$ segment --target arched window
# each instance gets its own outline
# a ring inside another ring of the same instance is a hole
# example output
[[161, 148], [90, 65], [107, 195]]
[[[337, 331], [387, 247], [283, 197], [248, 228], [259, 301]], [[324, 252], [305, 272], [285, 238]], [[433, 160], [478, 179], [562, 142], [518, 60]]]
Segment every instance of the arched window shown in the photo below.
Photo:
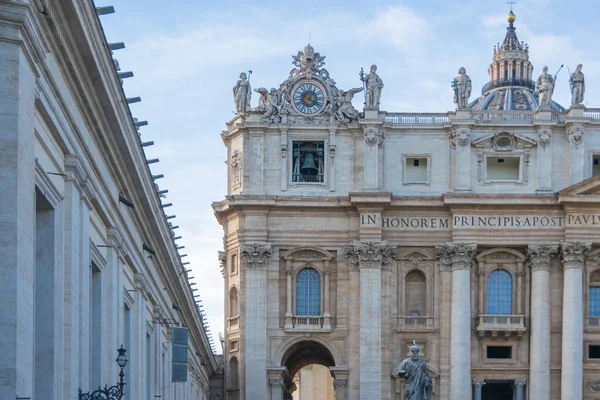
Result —
[[421, 271], [415, 270], [407, 273], [405, 280], [405, 313], [409, 316], [426, 316], [426, 277]]
[[321, 298], [320, 275], [314, 268], [304, 268], [298, 274], [296, 280], [296, 315], [301, 316], [321, 316]]
[[512, 315], [512, 277], [507, 271], [499, 269], [494, 271], [488, 276], [487, 283], [487, 291], [486, 314], [495, 315]]
[[229, 367], [229, 389], [239, 389], [239, 366], [238, 361], [236, 357], [232, 357], [230, 360]]
[[239, 316], [239, 309], [238, 292], [236, 287], [232, 287], [230, 291], [229, 298], [229, 317]]
[[600, 317], [600, 269], [591, 274], [590, 279], [590, 283], [588, 297], [588, 316], [595, 317]]

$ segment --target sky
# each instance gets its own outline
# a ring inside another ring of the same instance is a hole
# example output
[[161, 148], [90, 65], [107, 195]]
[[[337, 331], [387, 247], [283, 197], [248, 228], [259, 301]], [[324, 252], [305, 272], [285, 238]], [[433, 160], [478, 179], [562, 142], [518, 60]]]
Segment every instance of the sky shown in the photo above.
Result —
[[[234, 115], [233, 88], [241, 71], [253, 70], [250, 80], [252, 87], [278, 87], [287, 77], [292, 67], [292, 57], [309, 42], [326, 60], [326, 68], [341, 90], [360, 86], [359, 71], [375, 64], [384, 83], [380, 109], [390, 112], [445, 112], [454, 109], [451, 81], [463, 65], [473, 82], [472, 100], [480, 95], [480, 89], [488, 80], [487, 70], [492, 60], [493, 46], [505, 37], [509, 5], [504, 1], [461, 0], [452, 2], [447, 0], [294, 1], [178, 0], [95, 0], [96, 6], [114, 5], [116, 13], [100, 17], [108, 42], [125, 42], [126, 48], [114, 52], [122, 71], [134, 71], [135, 77], [125, 80], [124, 89], [128, 97], [140, 96], [143, 102], [130, 105], [134, 117], [150, 123], [141, 129], [142, 140], [156, 142], [155, 146], [145, 148], [147, 158], [159, 158], [161, 162], [151, 165], [152, 174], [164, 174], [165, 178], [158, 181], [160, 188], [170, 190], [165, 201], [175, 205], [167, 210], [178, 217], [174, 221], [190, 262], [218, 352], [220, 348], [217, 334], [224, 331], [223, 284], [217, 254], [223, 247], [223, 232], [214, 216], [211, 203], [223, 200], [226, 193], [226, 149], [219, 135]], [[553, 99], [567, 108], [570, 102], [567, 66], [572, 70], [581, 62], [586, 79], [585, 105], [600, 108], [600, 53], [597, 48], [600, 26], [597, 22], [597, 1], [520, 0], [512, 7], [517, 17], [515, 25], [519, 39], [528, 43], [536, 78], [546, 64], [553, 75], [563, 63], [565, 68], [559, 73]], [[363, 94], [357, 94], [354, 101], [357, 109], [362, 108]], [[258, 105], [258, 95], [254, 92], [252, 106]]]

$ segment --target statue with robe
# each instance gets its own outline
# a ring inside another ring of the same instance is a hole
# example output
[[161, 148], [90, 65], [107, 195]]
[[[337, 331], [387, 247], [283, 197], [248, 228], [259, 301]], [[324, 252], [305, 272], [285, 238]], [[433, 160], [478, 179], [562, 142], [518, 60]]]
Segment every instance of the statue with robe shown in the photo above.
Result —
[[454, 101], [457, 105], [457, 109], [467, 109], [470, 96], [471, 95], [472, 85], [470, 77], [466, 73], [466, 69], [463, 67], [461, 67], [458, 72], [459, 74], [452, 83], [452, 87], [454, 91]]
[[366, 89], [365, 105], [367, 109], [379, 109], [381, 94], [382, 89], [384, 85], [382, 80], [376, 72], [377, 70], [377, 65], [372, 65], [370, 69], [370, 73], [368, 75], [364, 76], [361, 68], [361, 80], [365, 83]]
[[428, 371], [427, 363], [419, 357], [420, 349], [415, 341], [411, 349], [411, 357], [402, 361], [402, 363], [391, 372], [393, 376], [405, 377], [404, 388], [404, 400], [433, 400], [433, 383]]
[[571, 105], [579, 105], [584, 101], [585, 85], [584, 75], [581, 70], [582, 70], [582, 64], [579, 64], [576, 69], [571, 75], [570, 80], [570, 85], [572, 97]]
[[548, 68], [546, 65], [543, 69], [542, 74], [538, 78], [536, 82], [535, 91], [538, 95], [538, 109], [551, 109], [551, 101], [554, 89], [555, 83], [555, 79], [552, 75], [548, 73]]
[[247, 78], [247, 74], [243, 72], [239, 75], [239, 79], [233, 89], [234, 99], [237, 114], [244, 114], [249, 111], [251, 107], [250, 105], [252, 92], [250, 84]]

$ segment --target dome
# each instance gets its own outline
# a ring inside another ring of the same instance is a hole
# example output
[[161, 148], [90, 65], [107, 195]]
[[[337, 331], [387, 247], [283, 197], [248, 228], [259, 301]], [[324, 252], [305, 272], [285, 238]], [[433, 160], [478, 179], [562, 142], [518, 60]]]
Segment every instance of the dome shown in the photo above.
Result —
[[[472, 102], [469, 106], [473, 111], [528, 111], [535, 111], [538, 107], [538, 96], [530, 85], [526, 86], [504, 86], [485, 91], [483, 95]], [[555, 111], [565, 111], [564, 107], [552, 100], [551, 109]]]

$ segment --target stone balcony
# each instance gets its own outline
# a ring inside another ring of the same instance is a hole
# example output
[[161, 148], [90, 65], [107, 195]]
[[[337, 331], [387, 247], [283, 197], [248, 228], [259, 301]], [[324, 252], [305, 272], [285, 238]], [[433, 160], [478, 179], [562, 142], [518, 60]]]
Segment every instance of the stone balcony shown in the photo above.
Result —
[[586, 316], [584, 319], [584, 330], [587, 332], [600, 332], [600, 316]]
[[525, 316], [521, 315], [486, 315], [480, 314], [477, 329], [480, 337], [484, 337], [486, 333], [493, 337], [497, 337], [499, 333], [507, 337], [515, 333], [518, 337], [522, 337], [526, 330], [525, 323]]
[[406, 332], [406, 331], [415, 332], [426, 332], [433, 331], [436, 329], [434, 317], [428, 316], [398, 316], [397, 331], [401, 331]]
[[331, 328], [330, 317], [318, 316], [294, 316], [292, 317], [286, 317], [286, 325], [284, 329], [287, 332], [331, 332]]

